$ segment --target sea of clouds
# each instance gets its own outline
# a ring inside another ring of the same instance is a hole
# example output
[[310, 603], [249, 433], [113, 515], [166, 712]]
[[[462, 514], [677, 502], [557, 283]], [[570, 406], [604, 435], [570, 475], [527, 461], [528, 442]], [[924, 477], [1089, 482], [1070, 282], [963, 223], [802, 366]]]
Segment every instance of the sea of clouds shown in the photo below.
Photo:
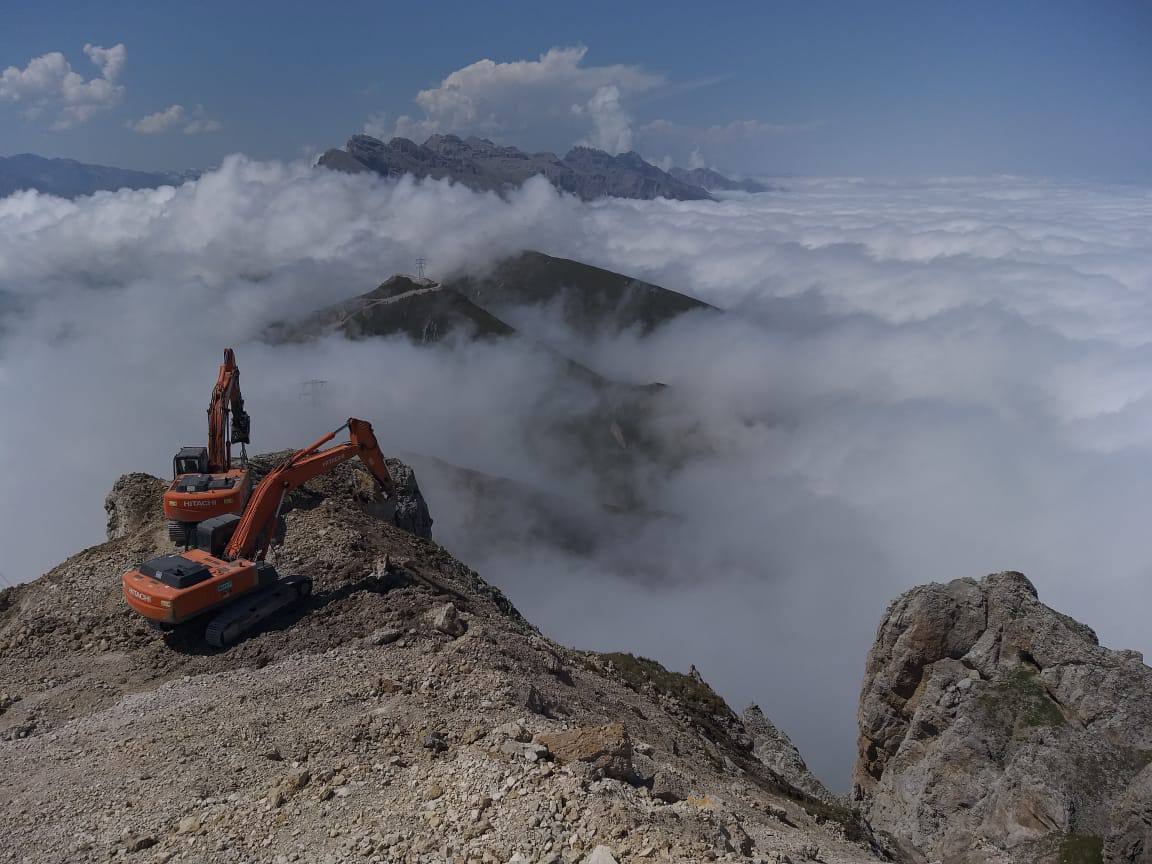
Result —
[[[1111, 647], [1151, 649], [1146, 623], [1152, 578], [1152, 190], [1009, 178], [916, 180], [790, 179], [782, 191], [710, 202], [576, 201], [535, 180], [504, 198], [438, 182], [388, 182], [236, 157], [184, 188], [101, 194], [72, 202], [26, 193], [0, 200], [0, 542], [6, 579], [29, 580], [104, 534], [103, 496], [120, 473], [139, 469], [166, 476], [178, 445], [203, 442], [206, 399], [225, 345], [237, 350], [257, 451], [304, 445], [353, 414], [373, 421], [385, 449], [423, 454], [565, 497], [587, 499], [594, 482], [572, 459], [534, 441], [542, 422], [585, 407], [558, 389], [562, 370], [528, 342], [418, 348], [394, 339], [270, 347], [255, 338], [266, 325], [365, 291], [424, 255], [434, 276], [447, 276], [527, 247], [628, 273], [708, 301], [730, 314], [686, 317], [644, 338], [633, 332], [579, 340], [543, 309], [511, 315], [578, 360], [617, 381], [669, 384], [648, 431], [691, 457], [637, 473], [645, 517], [617, 531], [604, 513], [592, 517], [601, 539], [588, 549], [484, 536], [474, 494], [453, 488], [451, 471], [425, 478], [438, 539], [499, 586], [549, 635], [576, 646], [643, 653], [684, 671], [692, 663], [735, 706], [754, 700], [796, 740], [812, 767], [834, 787], [844, 789], [855, 747], [854, 711], [866, 653], [886, 604], [910, 585], [1020, 568], [1034, 580], [1044, 601], [1090, 624]], [[326, 380], [319, 398], [301, 398], [301, 381]]]

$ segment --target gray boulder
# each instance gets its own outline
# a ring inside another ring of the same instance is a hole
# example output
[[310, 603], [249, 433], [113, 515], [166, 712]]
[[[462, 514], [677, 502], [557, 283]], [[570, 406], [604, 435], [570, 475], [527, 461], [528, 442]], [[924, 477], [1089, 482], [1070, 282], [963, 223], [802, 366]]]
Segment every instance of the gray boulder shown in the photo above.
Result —
[[860, 734], [853, 793], [874, 825], [925, 856], [950, 862], [1099, 860], [1103, 845], [1137, 851], [1112, 860], [1141, 861], [1151, 828], [1140, 816], [1152, 802], [1146, 767], [1152, 760], [1152, 672], [1136, 652], [1105, 649], [1090, 628], [1041, 604], [1034, 586], [1021, 573], [1007, 572], [913, 588], [887, 609], [868, 659], [858, 718]]

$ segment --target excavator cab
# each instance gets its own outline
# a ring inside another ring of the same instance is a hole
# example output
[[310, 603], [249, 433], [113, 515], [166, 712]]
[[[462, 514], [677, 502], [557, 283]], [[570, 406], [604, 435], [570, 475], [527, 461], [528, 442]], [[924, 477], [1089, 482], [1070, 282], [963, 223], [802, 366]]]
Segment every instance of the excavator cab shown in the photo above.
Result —
[[208, 451], [206, 447], [183, 447], [175, 456], [173, 462], [173, 477], [191, 474], [208, 474]]

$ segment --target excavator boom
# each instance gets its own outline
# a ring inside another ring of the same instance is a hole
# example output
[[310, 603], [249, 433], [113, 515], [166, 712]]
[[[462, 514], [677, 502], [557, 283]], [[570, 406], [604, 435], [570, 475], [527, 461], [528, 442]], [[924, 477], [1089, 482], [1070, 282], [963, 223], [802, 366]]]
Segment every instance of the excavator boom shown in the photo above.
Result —
[[[255, 489], [224, 553], [227, 559], [247, 558], [262, 559], [275, 533], [275, 524], [287, 493], [357, 455], [389, 495], [393, 495], [393, 484], [370, 423], [350, 417], [346, 424], [292, 455], [270, 472]], [[349, 441], [325, 450], [319, 450], [345, 428], [349, 430]]]
[[231, 465], [231, 443], [249, 444], [249, 419], [240, 390], [239, 380], [240, 376], [233, 349], [227, 347], [208, 409], [209, 421], [208, 469], [210, 473], [229, 471]]

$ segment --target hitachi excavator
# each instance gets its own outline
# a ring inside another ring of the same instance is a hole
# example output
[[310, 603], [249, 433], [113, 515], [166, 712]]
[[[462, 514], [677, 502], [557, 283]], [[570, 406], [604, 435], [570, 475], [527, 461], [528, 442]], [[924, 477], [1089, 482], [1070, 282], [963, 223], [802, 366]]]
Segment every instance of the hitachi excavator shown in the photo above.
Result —
[[[282, 578], [265, 558], [270, 546], [283, 537], [284, 523], [281, 511], [287, 493], [357, 455], [390, 498], [395, 495], [394, 486], [369, 422], [354, 419], [282, 461], [257, 485], [241, 515], [228, 514], [201, 521], [196, 528], [195, 548], [153, 559], [122, 574], [123, 596], [130, 607], [161, 629], [169, 629], [201, 616], [208, 616], [204, 640], [214, 647], [226, 647], [269, 617], [305, 599], [313, 587], [309, 578]], [[347, 442], [320, 450], [346, 427], [350, 436]]]
[[[239, 371], [233, 350], [229, 347], [225, 352], [209, 407], [209, 442], [207, 447], [182, 447], [173, 460], [174, 480], [163, 496], [163, 507], [170, 538], [175, 544], [187, 547], [195, 543], [197, 523], [222, 515], [241, 513], [251, 489], [245, 445], [250, 442], [250, 418], [245, 410], [239, 384]], [[241, 444], [240, 467], [232, 467], [232, 444]]]

